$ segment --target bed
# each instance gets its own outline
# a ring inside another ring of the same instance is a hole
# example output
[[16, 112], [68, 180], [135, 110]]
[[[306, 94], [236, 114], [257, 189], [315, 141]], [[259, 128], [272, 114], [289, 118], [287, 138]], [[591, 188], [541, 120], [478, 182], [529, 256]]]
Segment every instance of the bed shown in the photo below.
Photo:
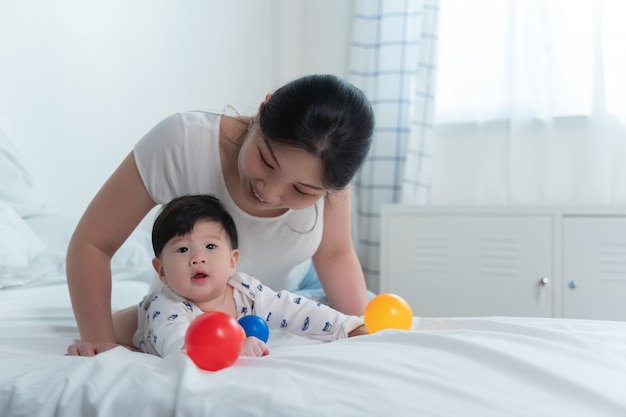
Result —
[[[233, 366], [216, 372], [199, 370], [183, 351], [163, 359], [120, 347], [91, 358], [65, 356], [66, 347], [78, 338], [65, 281], [64, 252], [76, 220], [61, 217], [33, 199], [31, 178], [14, 145], [0, 131], [0, 417], [27, 416], [321, 416], [626, 416], [626, 323], [620, 322], [511, 317], [415, 318], [411, 331], [387, 330], [371, 335], [324, 344], [272, 331], [269, 342], [271, 355], [261, 358], [239, 358]], [[114, 257], [112, 307], [117, 310], [138, 302], [147, 290], [151, 276], [149, 235], [137, 230]], [[414, 313], [419, 315], [419, 306], [412, 306]]]

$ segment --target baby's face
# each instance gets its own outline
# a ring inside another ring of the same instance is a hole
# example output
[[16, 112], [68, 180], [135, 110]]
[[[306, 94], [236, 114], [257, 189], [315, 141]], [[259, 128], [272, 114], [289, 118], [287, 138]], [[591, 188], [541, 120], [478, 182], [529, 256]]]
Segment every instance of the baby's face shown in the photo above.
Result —
[[213, 221], [199, 221], [188, 234], [174, 237], [164, 246], [159, 259], [155, 259], [155, 268], [159, 274], [161, 281], [178, 294], [198, 304], [210, 301], [221, 297], [225, 290], [229, 277], [234, 274], [239, 251], [231, 249], [227, 235], [221, 224]]

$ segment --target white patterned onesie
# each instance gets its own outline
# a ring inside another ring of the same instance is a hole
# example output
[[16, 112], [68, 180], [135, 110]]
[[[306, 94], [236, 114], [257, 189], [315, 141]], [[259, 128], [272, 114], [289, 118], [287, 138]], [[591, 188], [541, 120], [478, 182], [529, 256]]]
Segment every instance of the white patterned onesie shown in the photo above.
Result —
[[[257, 315], [265, 321], [270, 329], [279, 329], [296, 335], [324, 341], [330, 341], [346, 338], [349, 332], [363, 324], [363, 319], [356, 316], [349, 316], [320, 303], [287, 291], [275, 292], [250, 275], [238, 272], [227, 282], [233, 289], [233, 295], [237, 313], [237, 319], [247, 315]], [[133, 338], [133, 344], [142, 351], [163, 357], [179, 351], [184, 348], [184, 338], [190, 323], [204, 312], [192, 303], [174, 292], [167, 286], [153, 291], [142, 299], [138, 309], [138, 328]]]

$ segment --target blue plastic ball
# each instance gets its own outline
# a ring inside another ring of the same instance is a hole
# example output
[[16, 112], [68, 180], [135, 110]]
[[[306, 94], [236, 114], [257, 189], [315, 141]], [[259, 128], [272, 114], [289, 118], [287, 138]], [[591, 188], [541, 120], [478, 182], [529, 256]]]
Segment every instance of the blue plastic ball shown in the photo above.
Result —
[[269, 330], [268, 326], [265, 321], [261, 318], [257, 316], [253, 315], [249, 315], [243, 317], [238, 320], [238, 322], [242, 327], [245, 331], [246, 337], [254, 336], [266, 343], [269, 338]]

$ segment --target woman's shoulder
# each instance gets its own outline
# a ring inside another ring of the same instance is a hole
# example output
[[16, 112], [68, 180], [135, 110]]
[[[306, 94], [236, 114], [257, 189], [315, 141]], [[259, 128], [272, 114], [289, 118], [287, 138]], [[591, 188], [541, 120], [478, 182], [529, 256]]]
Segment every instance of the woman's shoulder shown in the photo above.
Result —
[[198, 111], [187, 111], [172, 114], [161, 120], [155, 127], [160, 129], [165, 137], [170, 137], [180, 138], [189, 136], [193, 136], [199, 133], [202, 136], [204, 136], [204, 132], [209, 131], [219, 132], [220, 122], [220, 114]]
[[194, 194], [213, 193], [221, 187], [218, 177], [221, 178], [221, 167], [219, 157], [219, 115], [202, 112], [185, 112], [171, 115], [162, 120], [134, 146], [134, 159], [145, 186], [152, 199], [158, 203], [165, 203], [175, 197], [186, 194]]
[[194, 125], [212, 127], [219, 126], [219, 122], [222, 114], [204, 111], [194, 110], [190, 111], [180, 112], [175, 114], [169, 117], [179, 117], [182, 123], [190, 125]]
[[221, 116], [219, 114], [199, 111], [187, 111], [183, 112], [179, 112], [168, 115], [156, 124], [147, 135], [166, 137], [179, 137], [189, 132], [187, 127], [209, 128], [210, 129], [219, 128], [219, 121]]

